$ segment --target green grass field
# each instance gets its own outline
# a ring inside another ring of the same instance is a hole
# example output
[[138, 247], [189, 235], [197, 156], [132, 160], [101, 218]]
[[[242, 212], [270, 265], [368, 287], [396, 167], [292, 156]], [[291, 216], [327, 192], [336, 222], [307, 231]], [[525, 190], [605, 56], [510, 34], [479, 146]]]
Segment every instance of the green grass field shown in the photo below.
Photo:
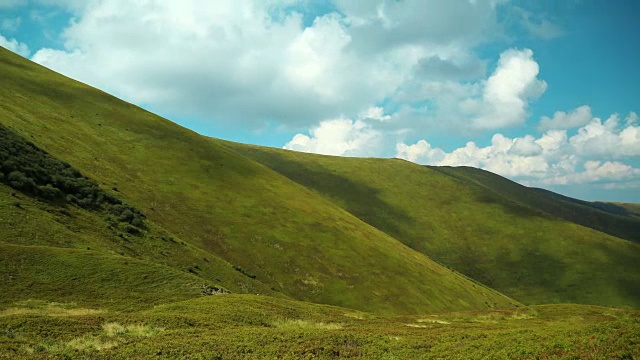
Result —
[[98, 358], [121, 359], [144, 358], [235, 359], [323, 359], [346, 358], [389, 359], [467, 359], [472, 358], [517, 359], [630, 359], [640, 357], [640, 312], [583, 305], [545, 305], [506, 310], [402, 316], [383, 316], [341, 308], [251, 295], [220, 295], [164, 305], [145, 311], [123, 313], [79, 308], [73, 304], [34, 302], [22, 303], [0, 313], [0, 358], [13, 359], [52, 358]]

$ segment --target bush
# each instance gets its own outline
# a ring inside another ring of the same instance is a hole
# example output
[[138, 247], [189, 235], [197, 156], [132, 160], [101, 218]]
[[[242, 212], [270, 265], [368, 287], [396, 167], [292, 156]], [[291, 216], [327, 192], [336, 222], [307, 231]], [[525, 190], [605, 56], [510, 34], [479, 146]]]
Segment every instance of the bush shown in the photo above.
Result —
[[233, 265], [233, 268], [237, 271], [250, 278], [255, 279], [256, 277], [256, 275], [243, 268], [242, 267], [237, 265]]
[[0, 182], [7, 184], [11, 187], [37, 199], [63, 205], [67, 203], [89, 210], [108, 212], [108, 220], [113, 223], [130, 225], [133, 229], [125, 230], [130, 233], [140, 234], [142, 229], [147, 229], [144, 223], [145, 217], [139, 210], [125, 204], [115, 196], [105, 192], [96, 182], [86, 177], [67, 163], [55, 158], [4, 126], [0, 124]]
[[138, 236], [142, 235], [142, 230], [132, 225], [127, 224], [123, 226], [123, 230], [128, 233], [132, 235]]

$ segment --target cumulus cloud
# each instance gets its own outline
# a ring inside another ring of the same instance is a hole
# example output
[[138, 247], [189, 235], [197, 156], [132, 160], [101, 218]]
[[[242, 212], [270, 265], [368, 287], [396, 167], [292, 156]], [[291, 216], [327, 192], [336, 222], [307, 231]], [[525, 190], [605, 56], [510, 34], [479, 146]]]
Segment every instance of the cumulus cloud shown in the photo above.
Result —
[[420, 120], [411, 119], [415, 122], [421, 121], [428, 124], [430, 129], [444, 125], [449, 128], [471, 132], [485, 131], [522, 125], [528, 117], [528, 108], [530, 103], [538, 98], [545, 92], [547, 85], [545, 81], [538, 78], [540, 68], [533, 56], [533, 51], [529, 49], [508, 49], [501, 53], [494, 71], [486, 78], [479, 78], [472, 81], [455, 81], [456, 77], [452, 75], [450, 80], [442, 80], [426, 81], [420, 78], [411, 85], [402, 88], [395, 100], [404, 103], [425, 103], [423, 107], [411, 108]]
[[582, 126], [588, 123], [593, 117], [590, 106], [583, 105], [568, 113], [567, 112], [559, 111], [555, 112], [552, 118], [545, 116], [542, 117], [538, 126], [539, 130], [544, 131], [552, 129], [568, 129]]
[[441, 148], [434, 148], [425, 140], [419, 140], [418, 142], [412, 145], [408, 145], [403, 143], [398, 143], [396, 146], [396, 157], [417, 163], [425, 164], [442, 162], [446, 154]]
[[361, 113], [360, 117], [354, 120], [342, 117], [323, 121], [317, 126], [309, 130], [309, 136], [304, 134], [296, 134], [283, 148], [285, 149], [329, 155], [350, 156], [375, 156], [379, 154], [383, 146], [383, 132], [373, 129], [372, 122], [376, 122], [388, 120], [389, 116], [384, 114], [381, 108], [375, 107]]
[[539, 137], [528, 135], [522, 137], [510, 138], [498, 133], [492, 137], [491, 144], [485, 147], [479, 147], [473, 142], [469, 142], [464, 146], [447, 153], [440, 148], [434, 147], [425, 140], [421, 140], [411, 145], [399, 142], [396, 146], [396, 157], [423, 164], [479, 167], [520, 181], [529, 185], [561, 185], [581, 183], [594, 183], [611, 181], [635, 184], [640, 176], [640, 169], [613, 159], [637, 158], [640, 154], [640, 127], [635, 125], [637, 118], [636, 113], [630, 113], [622, 124], [618, 115], [614, 114], [604, 121], [598, 118], [593, 118], [589, 108], [581, 107], [569, 113], [556, 113], [554, 119], [587, 112], [592, 119], [570, 136], [565, 129], [550, 129]]
[[543, 94], [547, 86], [545, 81], [537, 79], [539, 72], [539, 65], [533, 58], [533, 53], [530, 49], [520, 50], [511, 49], [502, 53], [495, 71], [487, 80], [484, 90], [482, 107], [485, 111], [480, 116], [474, 119], [472, 126], [483, 129], [492, 129], [522, 124], [527, 116], [528, 100], [536, 99]]
[[584, 164], [584, 170], [579, 172], [542, 179], [539, 183], [547, 185], [561, 185], [581, 183], [590, 183], [604, 181], [636, 179], [640, 176], [640, 169], [615, 161], [599, 162], [601, 161], [586, 161]]
[[0, 46], [5, 48], [22, 56], [26, 57], [31, 53], [27, 45], [18, 41], [15, 39], [8, 39], [0, 34]]
[[391, 48], [424, 45], [423, 53], [435, 48], [441, 48], [439, 52], [445, 58], [451, 58], [447, 54], [452, 54], [463, 48], [467, 48], [486, 40], [487, 37], [495, 36], [499, 29], [496, 17], [496, 1], [440, 0], [408, 0], [402, 1], [384, 0], [360, 1], [338, 0], [334, 4], [351, 21], [354, 41], [351, 46], [354, 50], [366, 53], [385, 51]]
[[195, 116], [220, 122], [241, 123], [247, 127], [259, 127], [266, 121], [294, 128], [311, 127], [325, 119], [337, 118], [342, 115], [353, 119], [362, 111], [411, 87], [414, 81], [429, 82], [435, 79], [472, 79], [484, 75], [485, 63], [472, 52], [473, 47], [497, 36], [496, 1], [486, 0], [373, 1], [369, 2], [335, 1], [335, 11], [317, 14], [310, 22], [304, 5], [297, 1], [222, 0], [213, 2], [202, 0], [185, 0], [178, 3], [156, 0], [133, 2], [123, 0], [99, 1], [49, 0], [74, 10], [75, 19], [63, 33], [65, 49], [41, 49], [34, 54], [33, 60], [53, 69], [169, 116]]
[[599, 118], [595, 118], [586, 125], [578, 130], [577, 134], [570, 139], [570, 143], [576, 152], [598, 158], [614, 158], [640, 156], [640, 126], [637, 126], [632, 123], [624, 127], [620, 127], [620, 120], [618, 115], [614, 114], [603, 122]]
[[633, 112], [632, 112], [625, 118], [625, 122], [627, 126], [633, 125], [637, 123], [640, 119], [640, 118], [637, 113]]

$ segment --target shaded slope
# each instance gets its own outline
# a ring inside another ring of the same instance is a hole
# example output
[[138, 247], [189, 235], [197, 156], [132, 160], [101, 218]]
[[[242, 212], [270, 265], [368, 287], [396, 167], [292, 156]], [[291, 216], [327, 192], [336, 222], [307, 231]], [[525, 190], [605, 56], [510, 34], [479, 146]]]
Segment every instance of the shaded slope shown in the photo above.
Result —
[[527, 206], [555, 217], [563, 219], [624, 239], [640, 242], [640, 219], [636, 218], [625, 208], [611, 203], [597, 202], [590, 202], [571, 198], [543, 189], [533, 189], [523, 186], [498, 175], [480, 169], [468, 167], [429, 167], [433, 170], [452, 176], [474, 182], [514, 202]]
[[432, 169], [396, 159], [361, 159], [324, 156], [230, 143], [226, 143], [230, 147], [268, 166], [293, 180], [318, 192], [361, 219], [400, 240], [412, 248], [428, 255], [435, 260], [525, 303], [549, 303], [568, 302], [640, 307], [640, 245], [558, 219], [519, 203], [466, 179], [454, 178]]
[[[363, 222], [322, 197], [267, 168], [238, 154], [227, 147], [90, 87], [63, 77], [0, 48], [0, 73], [4, 81], [0, 93], [0, 122], [57, 158], [67, 162], [106, 189], [112, 189], [125, 201], [146, 214], [148, 221], [184, 242], [189, 251], [215, 255], [239, 269], [236, 273], [247, 278], [247, 283], [221, 281], [222, 285], [243, 292], [257, 292], [253, 282], [299, 299], [383, 312], [416, 312], [510, 306], [513, 301], [435, 263], [425, 256], [408, 248], [396, 240]], [[203, 278], [216, 281], [216, 272], [195, 271]], [[87, 241], [100, 242], [80, 229]], [[143, 245], [133, 256], [146, 256]], [[22, 238], [22, 244], [42, 240]], [[3, 237], [4, 241], [14, 241], [12, 237]], [[75, 246], [75, 240], [70, 240], [68, 246]]]
[[636, 203], [625, 203], [616, 202], [612, 203], [609, 203], [617, 207], [620, 207], [626, 210], [626, 215], [640, 219], [640, 204]]

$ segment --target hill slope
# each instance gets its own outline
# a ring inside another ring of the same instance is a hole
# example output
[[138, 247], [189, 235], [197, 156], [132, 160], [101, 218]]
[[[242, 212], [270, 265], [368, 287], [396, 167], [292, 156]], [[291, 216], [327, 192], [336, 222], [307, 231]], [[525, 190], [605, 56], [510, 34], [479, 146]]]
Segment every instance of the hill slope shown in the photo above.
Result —
[[542, 189], [534, 189], [526, 187], [487, 171], [470, 167], [428, 167], [431, 169], [458, 178], [473, 182], [512, 201], [559, 218], [624, 239], [640, 242], [640, 218], [634, 217], [632, 212], [622, 206], [610, 203], [598, 202], [589, 202], [571, 198]]
[[[189, 272], [189, 283], [195, 275], [205, 283], [239, 292], [264, 293], [379, 312], [404, 313], [513, 306], [514, 301], [440, 265], [352, 215], [325, 198], [227, 147], [109, 95], [43, 68], [0, 48], [0, 122], [14, 134], [29, 141], [55, 159], [61, 160], [95, 183], [106, 193], [114, 195], [145, 216], [148, 228], [135, 235], [114, 232], [104, 220], [104, 214], [72, 205], [51, 204], [30, 198], [25, 192], [16, 194], [5, 185], [0, 185], [0, 236], [0, 243], [42, 246], [39, 251], [45, 252], [54, 247], [89, 248], [105, 253], [107, 263], [115, 253]], [[25, 279], [21, 289], [25, 291], [38, 279]], [[15, 206], [15, 195], [28, 204]], [[61, 214], [60, 205], [71, 215]], [[11, 248], [18, 252], [32, 248]], [[2, 261], [11, 264], [12, 256]], [[53, 254], [67, 254], [51, 250]]]
[[[396, 159], [361, 159], [324, 156], [232, 143], [226, 143], [230, 147], [326, 197], [361, 219], [439, 262], [527, 304], [568, 302], [640, 307], [640, 245], [624, 240], [554, 217], [534, 207], [513, 200], [512, 188], [527, 192], [527, 196], [536, 201], [540, 193], [527, 189], [518, 189], [519, 185], [502, 178], [499, 188], [508, 192], [491, 189], [466, 176], [450, 176], [447, 172], [464, 172], [464, 169], [445, 169], [429, 168]], [[486, 172], [481, 173], [491, 180], [499, 176]]]

